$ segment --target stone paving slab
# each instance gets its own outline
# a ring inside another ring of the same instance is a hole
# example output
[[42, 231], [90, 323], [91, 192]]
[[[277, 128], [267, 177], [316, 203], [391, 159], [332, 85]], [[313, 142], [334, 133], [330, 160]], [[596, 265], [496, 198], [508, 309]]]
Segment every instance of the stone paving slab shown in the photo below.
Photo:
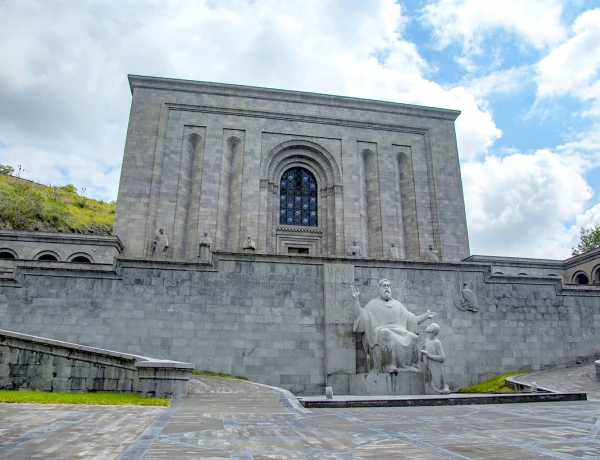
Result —
[[20, 459], [97, 458], [109, 459], [116, 458], [134, 441], [141, 435], [149, 424], [164, 411], [165, 407], [68, 405], [18, 404], [0, 404], [0, 458]]
[[168, 408], [150, 408], [134, 406], [56, 406], [0, 404], [0, 458], [72, 458], [219, 459], [385, 459], [398, 458], [421, 459], [522, 459], [554, 458], [565, 459], [600, 458], [600, 401], [551, 402], [543, 404], [477, 405], [466, 406], [305, 409], [290, 401], [283, 391], [260, 385], [224, 379], [193, 376], [188, 397], [174, 403]]
[[587, 393], [589, 399], [596, 399], [600, 400], [600, 383], [596, 379], [595, 363], [592, 363], [560, 369], [536, 372], [514, 376], [512, 379], [518, 382], [529, 384], [534, 380], [539, 387], [546, 388], [553, 391], [581, 392]]

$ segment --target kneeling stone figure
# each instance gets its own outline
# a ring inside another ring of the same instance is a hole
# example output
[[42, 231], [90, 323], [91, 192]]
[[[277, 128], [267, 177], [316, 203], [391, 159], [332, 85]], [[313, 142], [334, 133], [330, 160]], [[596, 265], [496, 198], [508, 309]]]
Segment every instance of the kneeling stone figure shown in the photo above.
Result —
[[443, 362], [445, 361], [445, 355], [440, 340], [436, 338], [441, 328], [436, 323], [432, 323], [427, 327], [425, 331], [428, 335], [428, 337], [423, 344], [420, 351], [421, 357], [425, 370], [425, 384], [426, 394], [449, 394], [450, 390], [444, 380]]
[[438, 315], [430, 310], [418, 316], [407, 310], [399, 301], [392, 299], [391, 292], [391, 285], [388, 279], [384, 279], [379, 282], [379, 297], [368, 302], [365, 308], [361, 308], [359, 299], [360, 293], [356, 287], [351, 286], [351, 294], [354, 299], [354, 313], [355, 317], [354, 332], [363, 332], [363, 344], [367, 357], [367, 364], [369, 372], [376, 373], [395, 373], [402, 370], [419, 372], [418, 363], [418, 325], [424, 321]]

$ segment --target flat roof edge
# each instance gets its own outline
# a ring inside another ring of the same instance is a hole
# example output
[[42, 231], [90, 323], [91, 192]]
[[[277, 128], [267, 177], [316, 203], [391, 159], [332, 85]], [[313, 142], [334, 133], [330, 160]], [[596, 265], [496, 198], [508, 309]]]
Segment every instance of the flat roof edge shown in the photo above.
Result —
[[201, 81], [155, 77], [129, 74], [128, 78], [130, 89], [133, 95], [134, 88], [150, 88], [162, 90], [170, 90], [194, 92], [201, 92], [223, 94], [240, 97], [250, 97], [293, 102], [310, 103], [324, 105], [337, 106], [343, 108], [357, 108], [375, 111], [383, 111], [407, 115], [426, 116], [454, 121], [462, 113], [456, 110], [377, 100], [290, 90]]

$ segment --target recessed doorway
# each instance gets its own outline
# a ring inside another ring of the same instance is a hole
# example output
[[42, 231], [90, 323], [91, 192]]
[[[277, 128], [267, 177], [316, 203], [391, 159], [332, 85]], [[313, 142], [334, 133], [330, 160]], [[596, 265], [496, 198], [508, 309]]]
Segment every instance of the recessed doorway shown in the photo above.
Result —
[[304, 248], [288, 247], [288, 254], [309, 254], [309, 250], [308, 248]]

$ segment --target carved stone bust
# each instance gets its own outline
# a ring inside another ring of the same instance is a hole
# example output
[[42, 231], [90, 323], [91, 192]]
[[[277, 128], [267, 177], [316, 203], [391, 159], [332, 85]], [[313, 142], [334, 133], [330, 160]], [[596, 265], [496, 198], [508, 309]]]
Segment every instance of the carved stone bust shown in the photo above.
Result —
[[348, 256], [357, 257], [362, 257], [361, 248], [358, 244], [358, 240], [353, 240], [353, 245], [349, 248], [347, 252]]
[[248, 235], [247, 238], [248, 239], [244, 242], [243, 249], [246, 252], [252, 252], [256, 251], [256, 244], [252, 239], [250, 235]]

